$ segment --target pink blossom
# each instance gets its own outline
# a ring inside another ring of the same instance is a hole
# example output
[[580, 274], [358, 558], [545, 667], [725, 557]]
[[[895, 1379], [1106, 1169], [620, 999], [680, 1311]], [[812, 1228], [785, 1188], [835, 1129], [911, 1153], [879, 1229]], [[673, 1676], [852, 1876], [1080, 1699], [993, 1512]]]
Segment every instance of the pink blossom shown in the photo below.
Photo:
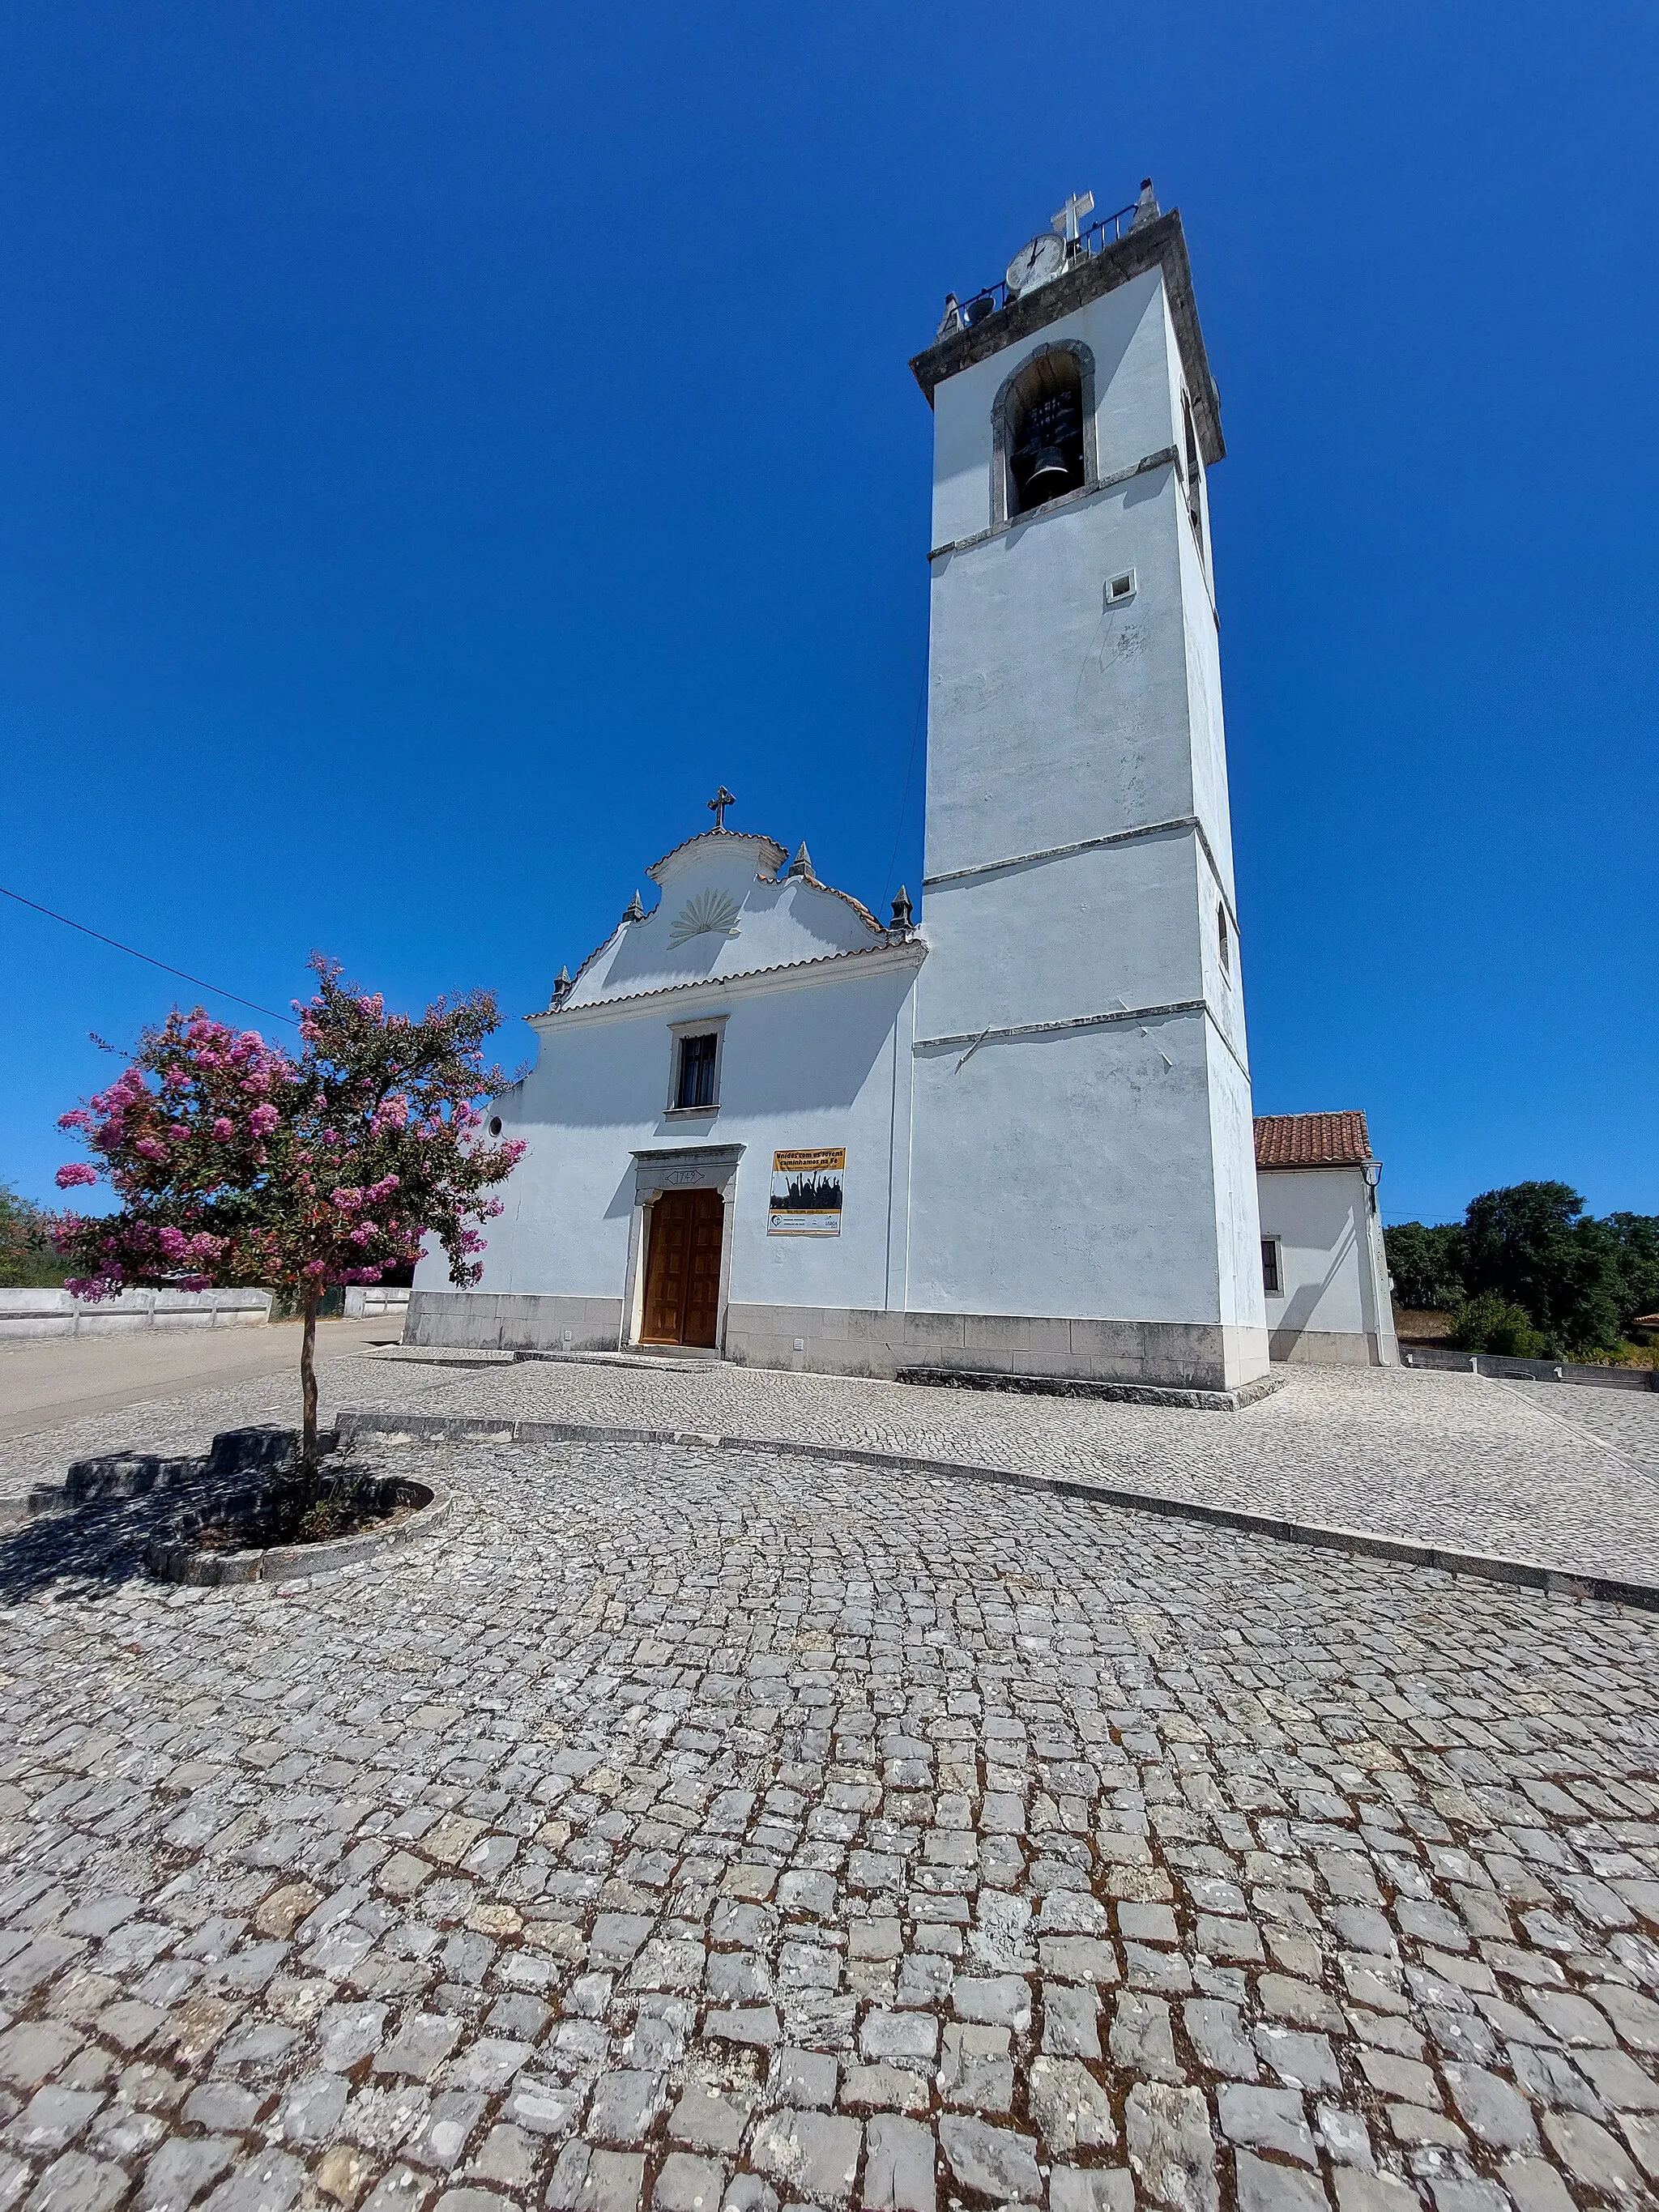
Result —
[[70, 1163], [58, 1168], [55, 1178], [56, 1185], [61, 1189], [67, 1189], [73, 1187], [94, 1185], [98, 1180], [97, 1171], [90, 1164], [84, 1163]]
[[167, 1142], [173, 1144], [181, 1144], [188, 1141], [191, 1132], [185, 1123], [175, 1123], [169, 1126], [167, 1131]]
[[142, 1158], [153, 1161], [159, 1161], [167, 1158], [167, 1147], [163, 1143], [154, 1138], [147, 1136], [137, 1140], [134, 1147], [135, 1152]]
[[257, 1106], [249, 1116], [249, 1127], [255, 1138], [262, 1138], [269, 1134], [277, 1127], [281, 1118], [277, 1109], [268, 1103]]
[[234, 1133], [234, 1123], [227, 1117], [222, 1115], [216, 1118], [212, 1125], [212, 1133], [216, 1139], [223, 1142], [230, 1140]]
[[168, 1224], [161, 1228], [157, 1233], [157, 1243], [164, 1256], [175, 1260], [184, 1258], [187, 1249], [187, 1241], [181, 1231], [175, 1226]]
[[89, 1125], [91, 1116], [85, 1109], [75, 1109], [59, 1116], [57, 1125], [60, 1129], [85, 1128]]

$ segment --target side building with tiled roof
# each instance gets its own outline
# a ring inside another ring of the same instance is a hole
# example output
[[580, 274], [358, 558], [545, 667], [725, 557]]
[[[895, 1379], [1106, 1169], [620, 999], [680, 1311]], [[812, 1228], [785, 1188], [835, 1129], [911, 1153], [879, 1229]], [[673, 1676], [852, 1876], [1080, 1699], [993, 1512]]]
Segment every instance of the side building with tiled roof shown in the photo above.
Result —
[[1364, 1112], [1346, 1111], [1260, 1116], [1254, 1122], [1264, 1283], [1272, 1360], [1331, 1364], [1398, 1364], [1399, 1356], [1376, 1192], [1382, 1168], [1372, 1152]]

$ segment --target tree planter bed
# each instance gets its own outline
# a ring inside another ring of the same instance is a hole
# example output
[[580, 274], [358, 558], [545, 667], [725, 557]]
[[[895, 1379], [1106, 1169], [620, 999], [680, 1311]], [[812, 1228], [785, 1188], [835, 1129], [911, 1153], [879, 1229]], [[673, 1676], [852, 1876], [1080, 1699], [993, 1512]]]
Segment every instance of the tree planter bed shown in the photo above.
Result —
[[[170, 1527], [151, 1540], [145, 1553], [146, 1566], [159, 1578], [201, 1586], [294, 1580], [362, 1562], [428, 1534], [447, 1515], [450, 1502], [425, 1484], [398, 1475], [368, 1478], [351, 1485], [354, 1501], [386, 1517], [368, 1528], [312, 1541], [235, 1549], [204, 1547], [203, 1534], [256, 1519], [269, 1508], [272, 1496], [269, 1487], [202, 1496], [181, 1505]], [[346, 1486], [346, 1478], [324, 1478], [321, 1494], [325, 1503]]]
[[[447, 1516], [450, 1501], [428, 1485], [398, 1474], [371, 1474], [341, 1468], [321, 1476], [319, 1503], [344, 1498], [355, 1511], [373, 1516], [369, 1525], [306, 1541], [240, 1545], [212, 1539], [221, 1531], [234, 1537], [242, 1524], [258, 1523], [276, 1502], [275, 1478], [293, 1459], [298, 1438], [291, 1430], [252, 1428], [217, 1434], [208, 1454], [192, 1457], [117, 1453], [74, 1463], [63, 1486], [38, 1486], [27, 1501], [31, 1519], [148, 1499], [161, 1510], [143, 1553], [147, 1571], [160, 1578], [202, 1586], [290, 1580], [359, 1563], [427, 1535]], [[331, 1431], [319, 1440], [327, 1454], [337, 1449]]]

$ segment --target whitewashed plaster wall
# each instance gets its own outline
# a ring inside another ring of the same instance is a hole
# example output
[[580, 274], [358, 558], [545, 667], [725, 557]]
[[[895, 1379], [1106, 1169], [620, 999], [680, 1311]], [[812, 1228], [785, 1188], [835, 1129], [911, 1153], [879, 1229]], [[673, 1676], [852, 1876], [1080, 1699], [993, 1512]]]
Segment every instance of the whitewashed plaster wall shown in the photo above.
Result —
[[1363, 1170], [1356, 1168], [1263, 1170], [1258, 1174], [1261, 1235], [1279, 1242], [1282, 1291], [1265, 1301], [1273, 1358], [1346, 1364], [1396, 1364], [1398, 1359], [1378, 1214]]
[[[897, 952], [832, 981], [779, 978], [772, 988], [714, 986], [580, 1014], [542, 1018], [536, 1066], [495, 1104], [506, 1136], [525, 1140], [528, 1150], [506, 1187], [507, 1212], [487, 1231], [483, 1291], [621, 1299], [627, 1278], [636, 1150], [743, 1145], [732, 1215], [729, 1295], [733, 1302], [883, 1308], [902, 1293], [914, 956]], [[842, 1231], [837, 1238], [769, 1237], [766, 1232], [773, 1150], [844, 1146], [848, 1152]], [[666, 1113], [673, 1042], [670, 1024], [725, 1014], [719, 1111], [693, 1117]], [[446, 1264], [436, 1255], [422, 1260], [416, 1288], [447, 1288]]]
[[[1223, 1324], [1208, 1109], [1209, 1069], [1203, 1018], [1190, 1016], [985, 1042], [965, 1058], [963, 1045], [918, 1053], [915, 1079], [916, 1140], [913, 1153], [910, 1304], [914, 1310]], [[946, 1129], [950, 1143], [923, 1140]]]
[[[1080, 499], [1039, 510], [973, 545], [958, 543], [991, 528], [994, 403], [1006, 379], [1037, 349], [1078, 339], [1093, 355], [1099, 479], [1182, 447], [1179, 357], [1159, 270], [1086, 304], [936, 386], [934, 543], [933, 574], [924, 927], [931, 951], [916, 993], [920, 1036], [912, 1176], [911, 1307], [1195, 1324], [1231, 1331], [1229, 1359], [1242, 1381], [1266, 1365], [1240, 948], [1231, 922], [1231, 975], [1221, 971], [1215, 907], [1233, 898], [1218, 660], [1210, 584], [1188, 525], [1182, 478], [1170, 459]], [[983, 1042], [964, 1060], [964, 1042], [1000, 1027], [1072, 1021], [1201, 1001], [1221, 1036], [1197, 1012]], [[1196, 817], [1200, 824], [1078, 851], [1056, 850]], [[1109, 580], [1133, 568], [1135, 597], [1109, 605]]]

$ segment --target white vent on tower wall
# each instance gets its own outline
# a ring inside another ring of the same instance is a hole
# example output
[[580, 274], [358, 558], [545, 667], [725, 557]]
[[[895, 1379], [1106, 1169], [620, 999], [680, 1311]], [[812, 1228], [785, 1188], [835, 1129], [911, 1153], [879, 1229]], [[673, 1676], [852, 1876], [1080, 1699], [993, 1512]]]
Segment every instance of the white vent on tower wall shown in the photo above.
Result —
[[1133, 599], [1137, 590], [1136, 572], [1132, 568], [1110, 579], [1105, 586], [1104, 601], [1108, 608], [1121, 605]]

